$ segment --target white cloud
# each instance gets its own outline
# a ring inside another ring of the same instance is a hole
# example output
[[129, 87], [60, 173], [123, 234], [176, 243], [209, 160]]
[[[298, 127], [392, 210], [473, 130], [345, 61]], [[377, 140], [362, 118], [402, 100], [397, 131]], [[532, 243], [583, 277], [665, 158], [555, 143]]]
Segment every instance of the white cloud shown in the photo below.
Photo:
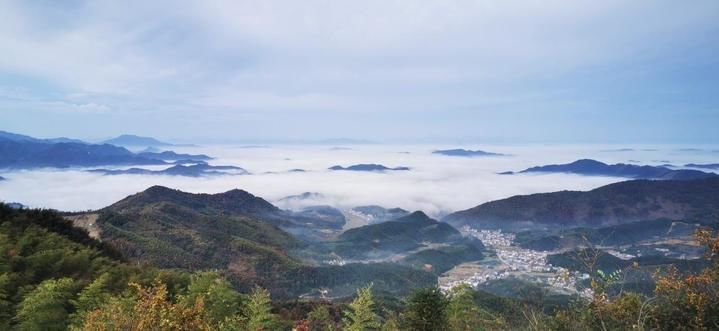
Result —
[[[484, 202], [516, 195], [563, 190], [586, 190], [621, 180], [616, 178], [563, 175], [533, 175], [502, 176], [495, 173], [510, 170], [519, 170], [536, 165], [570, 162], [580, 158], [589, 157], [610, 163], [623, 162], [634, 159], [650, 164], [658, 164], [658, 160], [666, 160], [678, 164], [711, 161], [712, 153], [676, 153], [677, 146], [651, 146], [659, 151], [618, 152], [614, 153], [603, 151], [623, 147], [644, 148], [635, 146], [540, 146], [466, 146], [516, 155], [511, 157], [466, 158], [446, 157], [429, 154], [436, 146], [398, 146], [357, 146], [352, 150], [331, 150], [326, 146], [274, 146], [270, 148], [238, 148], [227, 146], [187, 149], [186, 152], [202, 152], [219, 158], [212, 163], [238, 165], [250, 171], [254, 175], [199, 178], [163, 176], [103, 176], [73, 170], [63, 171], [42, 170], [0, 173], [7, 181], [0, 182], [0, 200], [21, 202], [36, 207], [41, 206], [67, 210], [79, 210], [100, 208], [156, 184], [193, 192], [215, 193], [240, 188], [271, 201], [276, 201], [283, 197], [309, 191], [322, 193], [326, 198], [308, 202], [334, 205], [343, 208], [370, 204], [424, 211], [434, 215], [468, 208]], [[325, 169], [336, 164], [347, 166], [356, 163], [379, 163], [389, 166], [409, 166], [413, 170], [385, 173], [331, 172]], [[294, 168], [309, 170], [304, 173], [285, 173]]]

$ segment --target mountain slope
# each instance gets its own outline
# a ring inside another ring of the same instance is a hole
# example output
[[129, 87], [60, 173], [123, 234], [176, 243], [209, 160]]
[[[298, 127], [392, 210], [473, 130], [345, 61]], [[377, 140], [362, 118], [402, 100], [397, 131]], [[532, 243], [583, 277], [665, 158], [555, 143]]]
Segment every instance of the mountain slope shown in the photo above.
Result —
[[340, 235], [337, 240], [329, 245], [332, 252], [344, 258], [357, 259], [380, 259], [396, 254], [402, 254], [435, 244], [449, 244], [462, 242], [464, 239], [458, 231], [446, 223], [442, 223], [430, 218], [422, 212], [418, 211], [391, 221], [359, 227], [348, 230]]
[[271, 224], [257, 219], [252, 216], [276, 211], [276, 208], [262, 199], [240, 190], [234, 190], [215, 195], [187, 193], [158, 186], [154, 186], [145, 191], [126, 198], [102, 210], [96, 224], [100, 226], [102, 240], [113, 245], [128, 258], [152, 264], [161, 267], [189, 269], [227, 268], [239, 279], [251, 279], [259, 275], [299, 263], [288, 255], [285, 250], [300, 244], [292, 236]]
[[461, 236], [459, 232], [450, 226], [436, 221], [430, 218], [420, 210], [396, 219], [392, 221], [351, 229], [340, 235], [339, 239], [347, 241], [359, 241], [368, 240], [370, 241], [383, 240], [390, 242], [401, 238], [405, 238], [415, 242], [430, 241], [434, 242], [449, 240], [457, 236]]
[[276, 296], [289, 297], [315, 293], [318, 288], [329, 288], [333, 295], [350, 295], [358, 286], [374, 281], [374, 277], [381, 277], [377, 284], [383, 292], [406, 293], [415, 286], [427, 286], [436, 282], [436, 278], [430, 273], [399, 265], [351, 264], [340, 266], [315, 266], [291, 256], [289, 252], [307, 248], [307, 244], [279, 228], [277, 224], [293, 227], [304, 221], [321, 223], [326, 221], [300, 217], [296, 219], [286, 218], [294, 216], [279, 209], [261, 198], [241, 190], [234, 190], [217, 194], [193, 194], [155, 185], [145, 191], [128, 197], [100, 211], [96, 223], [99, 227], [100, 238], [106, 243], [115, 247], [129, 260], [163, 267], [190, 270], [215, 269], [222, 271], [239, 288], [250, 289], [253, 284], [259, 284], [273, 291]]
[[497, 228], [510, 230], [540, 228], [587, 226], [594, 227], [643, 220], [667, 219], [712, 222], [719, 220], [719, 178], [714, 177], [699, 180], [671, 181], [634, 180], [607, 185], [587, 192], [568, 191], [518, 196], [485, 203], [473, 208], [448, 215], [442, 220], [456, 227], [467, 225], [483, 228]]
[[109, 210], [125, 210], [125, 208], [135, 209], [142, 205], [149, 203], [155, 203], [164, 201], [182, 205], [202, 213], [245, 216], [261, 220], [279, 227], [292, 234], [304, 238], [314, 237], [314, 233], [326, 229], [335, 229], [343, 223], [335, 218], [320, 217], [314, 212], [293, 212], [280, 209], [263, 199], [242, 190], [236, 189], [216, 194], [196, 194], [179, 191], [160, 186], [153, 186], [145, 191], [128, 197], [107, 208]]
[[363, 206], [354, 207], [351, 211], [362, 218], [366, 220], [367, 224], [374, 224], [392, 220], [408, 215], [410, 212], [400, 208], [390, 208], [388, 209], [380, 206], [374, 205], [369, 205]]
[[197, 194], [185, 192], [161, 186], [152, 186], [145, 191], [129, 196], [106, 208], [108, 210], [120, 213], [135, 212], [143, 209], [147, 205], [162, 202], [166, 202], [188, 206], [199, 212], [210, 213], [217, 213], [221, 212], [239, 214], [253, 216], [281, 211], [278, 208], [261, 198], [253, 195], [243, 190], [235, 189], [222, 193], [216, 194]]

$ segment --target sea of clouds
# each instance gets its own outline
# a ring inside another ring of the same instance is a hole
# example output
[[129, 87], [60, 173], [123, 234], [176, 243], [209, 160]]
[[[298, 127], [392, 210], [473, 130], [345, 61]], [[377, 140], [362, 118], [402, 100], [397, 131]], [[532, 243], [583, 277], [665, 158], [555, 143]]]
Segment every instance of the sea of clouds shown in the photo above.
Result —
[[[281, 146], [226, 146], [214, 146], [171, 148], [177, 152], [204, 153], [217, 158], [209, 162], [214, 165], [236, 165], [250, 171], [252, 175], [199, 177], [128, 175], [106, 176], [87, 172], [83, 169], [61, 170], [51, 169], [0, 172], [8, 180], [0, 182], [0, 201], [19, 202], [31, 207], [41, 207], [69, 211], [75, 211], [101, 208], [154, 185], [160, 185], [196, 193], [216, 193], [238, 188], [262, 197], [284, 208], [298, 208], [304, 205], [326, 204], [341, 208], [372, 204], [388, 207], [399, 207], [409, 210], [421, 210], [435, 217], [475, 206], [481, 203], [515, 195], [566, 190], [587, 190], [622, 180], [617, 178], [555, 174], [529, 175], [498, 175], [497, 172], [516, 171], [538, 165], [570, 162], [583, 158], [590, 158], [609, 163], [660, 164], [719, 163], [719, 154], [715, 146], [696, 148], [684, 146], [615, 146], [581, 145], [542, 145], [520, 146], [507, 145], [463, 146], [510, 155], [486, 157], [454, 157], [432, 154], [432, 150], [458, 147], [452, 146], [409, 145], [371, 145], [333, 146], [311, 145]], [[388, 167], [407, 166], [411, 171], [366, 172], [332, 171], [326, 169], [334, 165], [348, 166], [359, 163], [379, 163]], [[281, 202], [282, 197], [315, 191], [322, 196], [303, 201]], [[287, 172], [291, 169], [302, 169], [306, 172]]]

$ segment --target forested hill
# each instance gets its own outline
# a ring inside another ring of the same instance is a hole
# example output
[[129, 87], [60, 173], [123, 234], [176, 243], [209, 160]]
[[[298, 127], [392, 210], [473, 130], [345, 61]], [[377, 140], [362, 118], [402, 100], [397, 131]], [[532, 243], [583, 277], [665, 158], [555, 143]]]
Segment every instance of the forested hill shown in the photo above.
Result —
[[[118, 293], [126, 289], [130, 280], [147, 285], [158, 276], [174, 284], [179, 275], [169, 271], [162, 272], [152, 267], [137, 268], [123, 262], [113, 248], [90, 237], [84, 230], [77, 228], [53, 211], [16, 209], [0, 203], [0, 330], [11, 330], [13, 326], [21, 330], [63, 330], [71, 320], [81, 321], [85, 312], [96, 307], [110, 293]], [[95, 283], [95, 292], [89, 295], [88, 290]], [[85, 299], [79, 300], [83, 294]]]
[[278, 211], [276, 207], [259, 198], [238, 189], [216, 195], [187, 193], [158, 186], [154, 186], [143, 192], [130, 196], [102, 210], [97, 221], [102, 240], [115, 246], [126, 258], [165, 268], [179, 268], [190, 270], [222, 268], [231, 270], [234, 276], [244, 280], [249, 280], [267, 273], [277, 272], [298, 263], [286, 253], [286, 249], [297, 246], [299, 242], [292, 236], [274, 225], [252, 216]]
[[704, 179], [660, 181], [646, 180], [633, 180], [608, 185], [586, 192], [566, 191], [518, 196], [485, 203], [473, 208], [448, 215], [442, 220], [456, 227], [468, 225], [486, 228], [521, 229], [587, 226], [601, 226], [643, 220], [652, 220], [664, 218], [678, 220], [703, 221], [719, 219], [719, 178], [713, 177]]
[[160, 186], [153, 186], [143, 191], [127, 197], [106, 208], [106, 210], [121, 213], [130, 213], [140, 211], [150, 205], [163, 202], [182, 205], [198, 212], [211, 213], [225, 213], [260, 216], [280, 211], [280, 209], [261, 198], [242, 190], [236, 189], [217, 194], [195, 194]]
[[237, 189], [217, 194], [194, 194], [158, 186], [142, 191], [96, 212], [96, 231], [100, 239], [116, 248], [126, 258], [134, 262], [166, 268], [178, 268], [189, 271], [202, 270], [218, 270], [242, 290], [250, 290], [255, 283], [265, 287], [280, 297], [294, 297], [305, 294], [316, 295], [319, 288], [329, 288], [332, 296], [342, 296], [350, 294], [358, 287], [375, 280], [377, 290], [406, 294], [412, 286], [432, 284], [437, 279], [431, 274], [403, 266], [387, 264], [363, 264], [336, 266], [317, 266], [296, 257], [294, 252], [309, 250], [311, 244], [284, 230], [285, 228], [308, 230], [325, 221], [314, 220], [315, 224], [305, 222], [308, 217], [281, 210], [261, 198]]

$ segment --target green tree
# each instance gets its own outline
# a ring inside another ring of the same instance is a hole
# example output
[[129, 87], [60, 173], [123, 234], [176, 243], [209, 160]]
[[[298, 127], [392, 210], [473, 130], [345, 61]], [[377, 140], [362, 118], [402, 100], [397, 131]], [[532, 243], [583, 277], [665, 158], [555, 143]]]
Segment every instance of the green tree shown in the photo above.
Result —
[[381, 331], [400, 331], [400, 322], [398, 317], [396, 313], [388, 312], [387, 311], [385, 320], [382, 326]]
[[255, 287], [249, 297], [246, 308], [247, 318], [247, 328], [249, 331], [270, 330], [276, 321], [276, 316], [271, 313], [271, 300], [269, 292], [265, 289]]
[[466, 330], [500, 329], [504, 326], [504, 322], [502, 318], [496, 317], [476, 304], [475, 299], [475, 292], [468, 284], [462, 284], [451, 289], [448, 295], [447, 316], [449, 329], [453, 331]]
[[242, 301], [239, 293], [234, 290], [229, 282], [215, 272], [201, 272], [191, 276], [191, 281], [187, 288], [187, 295], [183, 297], [183, 302], [191, 306], [200, 299], [204, 299], [204, 308], [210, 321], [216, 325], [225, 324], [230, 324], [229, 322], [237, 317], [241, 311], [241, 307]]
[[372, 285], [357, 290], [357, 297], [349, 305], [349, 310], [345, 312], [344, 330], [351, 331], [375, 330], [381, 328], [380, 318], [374, 311], [374, 304], [371, 291]]
[[337, 329], [334, 320], [330, 314], [329, 309], [324, 305], [320, 305], [316, 307], [308, 314], [307, 319], [309, 323], [310, 330], [315, 331], [332, 331]]
[[202, 298], [198, 299], [192, 306], [181, 303], [173, 303], [170, 299], [166, 285], [157, 278], [149, 288], [131, 282], [130, 287], [134, 289], [134, 296], [113, 297], [101, 307], [87, 314], [81, 330], [153, 330], [162, 331], [187, 330], [208, 331], [214, 329], [206, 322]]
[[74, 306], [75, 312], [70, 315], [70, 325], [77, 327], [81, 326], [87, 314], [92, 311], [98, 308], [107, 302], [111, 296], [107, 291], [109, 276], [108, 274], [103, 274], [96, 279], [82, 290], [78, 295], [77, 299], [70, 300], [70, 303]]
[[10, 273], [2, 273], [0, 276], [0, 330], [9, 329], [10, 327], [10, 322], [14, 314], [14, 306], [11, 297], [10, 293], [12, 293], [9, 289], [16, 285], [17, 281], [13, 279], [14, 274]]
[[33, 290], [25, 296], [24, 300], [20, 303], [16, 317], [19, 330], [65, 330], [68, 314], [69, 299], [72, 297], [73, 280], [69, 278], [62, 278], [57, 280], [51, 279], [42, 282]]
[[448, 300], [439, 289], [435, 288], [427, 288], [416, 291], [410, 296], [407, 303], [406, 322], [409, 329], [419, 331], [431, 331], [446, 330], [447, 322], [447, 310]]

